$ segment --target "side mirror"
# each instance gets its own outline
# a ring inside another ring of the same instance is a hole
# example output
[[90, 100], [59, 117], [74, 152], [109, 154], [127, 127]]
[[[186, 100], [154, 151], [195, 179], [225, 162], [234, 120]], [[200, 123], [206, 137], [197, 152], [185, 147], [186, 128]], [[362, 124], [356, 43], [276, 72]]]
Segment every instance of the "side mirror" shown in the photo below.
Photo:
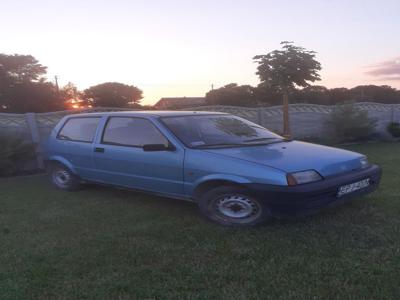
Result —
[[167, 146], [163, 144], [145, 144], [147, 145], [143, 145], [143, 151], [149, 152], [154, 151], [171, 151], [175, 150], [175, 147], [170, 144]]

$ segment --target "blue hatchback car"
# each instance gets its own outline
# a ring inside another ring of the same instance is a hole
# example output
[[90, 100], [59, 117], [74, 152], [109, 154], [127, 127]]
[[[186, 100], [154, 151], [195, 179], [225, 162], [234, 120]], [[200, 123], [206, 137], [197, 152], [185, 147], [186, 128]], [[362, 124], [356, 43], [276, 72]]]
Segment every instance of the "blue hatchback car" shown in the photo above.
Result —
[[46, 160], [52, 182], [59, 188], [66, 190], [75, 190], [85, 181], [140, 190], [172, 198], [194, 201], [198, 204], [202, 213], [210, 219], [224, 225], [253, 225], [272, 218], [314, 213], [325, 207], [344, 202], [353, 197], [371, 192], [378, 187], [382, 170], [377, 166], [369, 164], [364, 155], [344, 150], [313, 144], [285, 139], [256, 124], [229, 114], [209, 112], [157, 111], [128, 111], [69, 115], [63, 118], [52, 132], [46, 147]]

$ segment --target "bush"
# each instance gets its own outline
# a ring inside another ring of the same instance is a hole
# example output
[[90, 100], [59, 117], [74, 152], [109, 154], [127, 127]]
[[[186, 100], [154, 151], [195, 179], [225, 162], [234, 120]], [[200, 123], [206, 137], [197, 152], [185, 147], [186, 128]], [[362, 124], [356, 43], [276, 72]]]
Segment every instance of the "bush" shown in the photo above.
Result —
[[22, 163], [34, 157], [34, 150], [32, 145], [24, 142], [21, 138], [7, 134], [2, 133], [0, 136], [0, 176], [9, 175], [14, 174], [20, 171], [20, 167]]
[[339, 105], [334, 107], [331, 113], [329, 125], [331, 126], [334, 132], [336, 141], [339, 142], [349, 142], [366, 140], [371, 137], [372, 134], [376, 125], [376, 120], [368, 118], [368, 112], [358, 109], [352, 102], [347, 104]]
[[400, 137], [400, 123], [396, 122], [390, 122], [387, 127], [387, 130], [393, 137], [398, 138]]

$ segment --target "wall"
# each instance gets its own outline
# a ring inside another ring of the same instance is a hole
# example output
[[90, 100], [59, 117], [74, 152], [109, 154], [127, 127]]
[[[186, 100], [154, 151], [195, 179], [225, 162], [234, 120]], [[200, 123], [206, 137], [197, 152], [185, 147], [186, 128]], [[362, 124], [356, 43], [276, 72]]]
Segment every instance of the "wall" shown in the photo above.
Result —
[[[41, 144], [46, 140], [52, 129], [64, 115], [75, 113], [79, 113], [109, 111], [118, 111], [124, 109], [108, 108], [95, 108], [97, 109], [80, 110], [45, 113], [12, 114], [0, 113], [0, 132], [5, 132], [20, 136], [29, 143], [33, 143], [36, 147], [37, 157], [36, 164], [39, 168], [43, 167], [41, 156]], [[322, 138], [330, 135], [330, 129], [327, 123], [332, 106], [328, 106], [309, 104], [291, 104], [289, 108], [291, 129], [293, 137], [301, 139], [308, 138]], [[253, 108], [229, 106], [204, 106], [186, 109], [184, 110], [210, 111], [227, 112], [247, 119], [279, 133], [282, 132], [282, 106]], [[369, 117], [377, 120], [376, 133], [384, 137], [388, 137], [386, 130], [387, 124], [392, 121], [400, 122], [400, 104], [390, 104], [368, 103], [367, 102], [354, 104], [360, 109], [368, 112]]]
[[[327, 123], [330, 114], [334, 106], [329, 106], [310, 104], [291, 104], [289, 108], [291, 132], [295, 138], [320, 138], [330, 134], [330, 129]], [[257, 108], [252, 108], [229, 106], [207, 106], [203, 107], [191, 108], [194, 110], [226, 112], [248, 119], [278, 133], [282, 132], [282, 106], [265, 107]], [[400, 122], [400, 104], [384, 104], [363, 102], [354, 104], [360, 109], [368, 112], [369, 117], [377, 120], [377, 125], [375, 129], [377, 133], [384, 137], [388, 137], [386, 130], [387, 124], [392, 121]]]

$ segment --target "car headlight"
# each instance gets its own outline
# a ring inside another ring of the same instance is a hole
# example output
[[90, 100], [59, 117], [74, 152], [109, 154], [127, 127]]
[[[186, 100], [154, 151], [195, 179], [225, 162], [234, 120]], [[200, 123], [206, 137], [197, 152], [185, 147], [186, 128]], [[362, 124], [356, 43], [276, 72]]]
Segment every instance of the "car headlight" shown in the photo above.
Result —
[[293, 173], [289, 173], [287, 176], [287, 181], [290, 186], [308, 183], [317, 181], [322, 180], [322, 176], [317, 172], [313, 170], [307, 170], [305, 171], [297, 172]]
[[364, 169], [368, 167], [370, 165], [368, 161], [367, 157], [362, 157], [360, 160], [361, 168]]

